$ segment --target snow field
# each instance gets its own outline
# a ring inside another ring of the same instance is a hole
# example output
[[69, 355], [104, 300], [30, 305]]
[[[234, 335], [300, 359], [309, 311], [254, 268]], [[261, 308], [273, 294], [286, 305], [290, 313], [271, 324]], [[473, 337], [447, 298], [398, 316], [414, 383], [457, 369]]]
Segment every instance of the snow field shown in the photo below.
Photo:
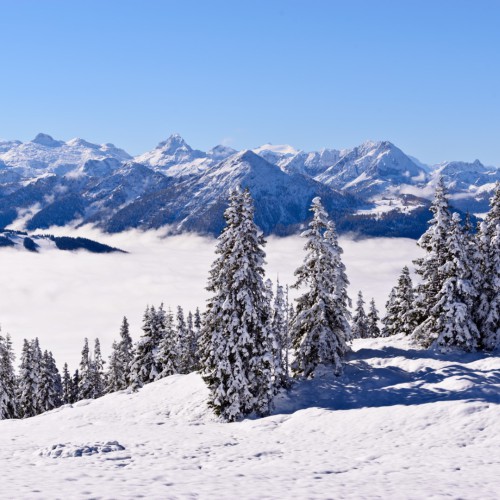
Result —
[[[404, 338], [355, 340], [344, 374], [338, 379], [322, 371], [315, 379], [296, 383], [288, 393], [277, 396], [275, 414], [266, 418], [227, 424], [218, 422], [206, 406], [208, 392], [198, 374], [175, 375], [146, 386], [137, 393], [119, 392], [91, 401], [84, 401], [26, 420], [0, 421], [1, 498], [241, 498], [368, 498], [401, 499], [440, 498], [495, 499], [500, 488], [500, 358], [494, 355], [453, 353], [446, 355], [415, 349]], [[114, 441], [125, 449], [72, 456], [48, 457], [47, 450], [58, 444], [72, 450], [98, 447]]]

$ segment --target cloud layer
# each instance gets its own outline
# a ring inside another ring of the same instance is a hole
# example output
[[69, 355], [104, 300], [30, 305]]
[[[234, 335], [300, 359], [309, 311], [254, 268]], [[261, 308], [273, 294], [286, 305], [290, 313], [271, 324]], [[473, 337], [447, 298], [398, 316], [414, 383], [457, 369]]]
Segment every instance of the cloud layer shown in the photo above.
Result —
[[[84, 337], [99, 337], [105, 356], [109, 354], [111, 342], [117, 337], [122, 317], [126, 315], [130, 321], [132, 336], [139, 339], [142, 315], [147, 304], [164, 304], [173, 308], [181, 304], [186, 311], [204, 307], [207, 294], [205, 287], [209, 269], [214, 257], [215, 240], [193, 235], [187, 235], [164, 238], [162, 232], [144, 232], [132, 231], [116, 235], [106, 235], [90, 229], [72, 230], [50, 229], [51, 233], [88, 237], [126, 250], [131, 253], [106, 255], [52, 250], [39, 254], [10, 249], [0, 249], [0, 274], [3, 292], [0, 304], [0, 322], [3, 331], [11, 334], [18, 353], [24, 338], [39, 337], [42, 347], [53, 351], [59, 366], [66, 361], [73, 370], [77, 367]], [[413, 240], [381, 238], [358, 241], [343, 238], [344, 258], [351, 283], [350, 295], [354, 300], [358, 289], [362, 289], [367, 299], [374, 297], [381, 310], [401, 268], [420, 253]], [[303, 240], [295, 236], [286, 238], [270, 238], [267, 247], [267, 274], [274, 282], [279, 275], [280, 283], [293, 284], [293, 272], [303, 259]]]

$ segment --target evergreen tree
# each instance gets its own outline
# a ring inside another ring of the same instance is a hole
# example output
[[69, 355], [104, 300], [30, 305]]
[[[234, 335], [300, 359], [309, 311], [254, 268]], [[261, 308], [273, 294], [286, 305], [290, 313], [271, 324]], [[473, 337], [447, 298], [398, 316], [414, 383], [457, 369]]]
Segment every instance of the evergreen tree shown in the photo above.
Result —
[[313, 376], [317, 365], [332, 365], [334, 373], [339, 374], [342, 370], [342, 362], [349, 349], [348, 344], [351, 335], [349, 321], [347, 288], [348, 282], [344, 266], [341, 260], [342, 250], [338, 243], [334, 225], [328, 218], [318, 196], [312, 203], [313, 218], [308, 230], [302, 233], [302, 237], [307, 238], [305, 249], [307, 253], [303, 264], [295, 272], [297, 279], [294, 288], [307, 287], [306, 291], [297, 300], [297, 304], [291, 327], [291, 336], [295, 353], [295, 360], [292, 366], [295, 375]]
[[436, 302], [436, 298], [444, 283], [445, 277], [442, 272], [449, 256], [447, 248], [447, 237], [449, 233], [451, 224], [451, 215], [442, 178], [440, 178], [437, 185], [434, 199], [430, 207], [433, 217], [429, 223], [430, 227], [419, 239], [418, 244], [426, 253], [425, 257], [415, 260], [417, 274], [421, 276], [421, 282], [416, 289], [416, 296], [414, 304], [414, 320], [417, 325], [413, 333], [415, 340], [425, 347], [430, 346], [435, 339], [435, 324], [436, 316], [430, 313]]
[[128, 382], [130, 375], [131, 366], [134, 358], [133, 345], [132, 339], [129, 330], [129, 324], [127, 318], [124, 316], [120, 330], [120, 339], [119, 348], [120, 354], [119, 358], [122, 366], [124, 377], [123, 381], [120, 384], [120, 388], [124, 389], [128, 386]]
[[475, 351], [478, 347], [480, 338], [478, 329], [473, 319], [473, 307], [476, 302], [478, 293], [473, 284], [471, 268], [468, 258], [464, 235], [459, 215], [455, 213], [452, 217], [450, 228], [446, 242], [448, 255], [445, 263], [439, 271], [444, 280], [442, 287], [436, 296], [435, 303], [430, 312], [427, 322], [432, 325], [432, 332], [426, 336], [428, 342], [440, 347], [447, 347], [454, 346], [469, 351]]
[[48, 411], [60, 406], [62, 402], [62, 396], [63, 392], [62, 381], [54, 359], [52, 353], [45, 350], [42, 357], [40, 383], [38, 391], [39, 406], [40, 412]]
[[71, 398], [70, 403], [74, 403], [82, 399], [80, 396], [79, 390], [80, 386], [80, 378], [79, 371], [80, 370], [76, 369], [73, 376], [72, 381], [72, 387]]
[[104, 362], [102, 358], [101, 350], [100, 345], [100, 341], [96, 337], [94, 347], [94, 355], [92, 361], [91, 360], [92, 375], [93, 399], [101, 397], [104, 393], [105, 384], [104, 375]]
[[397, 299], [397, 287], [393, 287], [390, 292], [389, 297], [387, 301], [385, 306], [386, 314], [382, 319], [383, 327], [381, 333], [382, 337], [387, 337], [398, 333], [397, 325], [399, 317], [399, 311]]
[[79, 400], [86, 399], [92, 399], [94, 396], [94, 385], [93, 387], [94, 379], [92, 363], [87, 337], [84, 340], [84, 346], [82, 350], [79, 372], [78, 389], [78, 396]]
[[9, 334], [4, 337], [0, 334], [0, 420], [5, 419], [16, 418], [18, 413], [17, 410], [16, 383], [16, 378], [14, 372], [14, 355]]
[[475, 282], [480, 291], [476, 306], [475, 319], [481, 333], [480, 346], [491, 351], [500, 345], [500, 183], [497, 183], [494, 194], [490, 201], [490, 209], [484, 220], [479, 226], [478, 236], [479, 264]]
[[[143, 327], [142, 325], [143, 334], [136, 346], [134, 359], [132, 363], [130, 378], [131, 376], [130, 384], [133, 390], [136, 390], [144, 385], [153, 381], [157, 378], [160, 372], [157, 361], [159, 342], [160, 344], [160, 332], [158, 328], [158, 316], [153, 305], [151, 308], [147, 307], [143, 317]], [[164, 318], [164, 312], [159, 314]]]
[[208, 303], [202, 326], [203, 344], [203, 377], [210, 389], [209, 404], [225, 421], [233, 421], [251, 413], [264, 414], [269, 412], [274, 392], [272, 377], [272, 357], [269, 351], [269, 340], [268, 323], [270, 314], [263, 280], [264, 272], [264, 240], [255, 225], [253, 203], [247, 190], [243, 192], [236, 190], [231, 193], [228, 207], [224, 214], [226, 225], [217, 242], [216, 258], [211, 268], [207, 289], [213, 294]]
[[409, 335], [413, 332], [416, 326], [416, 320], [413, 308], [415, 300], [415, 294], [409, 269], [406, 265], [399, 276], [397, 285], [392, 290], [388, 301], [386, 305], [386, 314], [382, 320], [383, 326], [382, 336], [389, 336], [401, 333]]
[[41, 355], [38, 340], [29, 342], [25, 339], [23, 345], [21, 356], [21, 362], [19, 374], [18, 396], [19, 412], [20, 417], [25, 418], [34, 416], [41, 412], [41, 407], [39, 397], [39, 393], [41, 369]]
[[183, 308], [179, 305], [177, 309], [176, 324], [177, 350], [177, 367], [178, 373], [186, 374], [190, 372], [191, 364], [191, 351], [189, 331], [184, 316]]
[[120, 340], [112, 342], [112, 351], [109, 359], [108, 370], [106, 376], [106, 385], [105, 392], [109, 393], [126, 389], [130, 383], [130, 371], [133, 360], [133, 348], [132, 339], [129, 332], [129, 324], [127, 318], [124, 316], [120, 329]]
[[198, 345], [198, 336], [195, 330], [193, 314], [189, 311], [187, 318], [187, 332], [189, 355], [189, 362], [188, 373], [192, 371], [198, 370], [199, 366]]
[[123, 383], [127, 384], [123, 366], [120, 357], [120, 343], [115, 341], [112, 344], [112, 348], [111, 353], [109, 358], [108, 369], [106, 379], [106, 393], [111, 393], [123, 389]]
[[[160, 379], [174, 374], [179, 373], [180, 364], [179, 345], [179, 341], [176, 329], [175, 330], [173, 314], [170, 310], [165, 314], [165, 313], [161, 307], [162, 322], [161, 327], [162, 334], [158, 352], [157, 361], [160, 369], [156, 379]], [[182, 314], [183, 329], [185, 329], [184, 319]]]
[[363, 296], [361, 291], [359, 291], [356, 306], [355, 312], [353, 317], [353, 321], [351, 329], [352, 333], [352, 338], [361, 339], [369, 337], [369, 329], [368, 318], [364, 309], [364, 303]]
[[73, 381], [70, 375], [67, 363], [65, 363], [63, 368], [62, 385], [62, 403], [67, 404], [72, 403], [73, 393], [74, 389], [73, 388]]
[[274, 380], [276, 388], [288, 386], [287, 359], [288, 339], [287, 308], [283, 287], [280, 284], [278, 279], [276, 287], [276, 292], [273, 305], [271, 328], [273, 332], [273, 340], [272, 351], [274, 362], [273, 370]]
[[368, 338], [376, 338], [381, 336], [381, 332], [378, 324], [379, 322], [379, 317], [375, 302], [373, 297], [370, 302], [370, 306], [369, 311], [367, 318], [368, 332]]

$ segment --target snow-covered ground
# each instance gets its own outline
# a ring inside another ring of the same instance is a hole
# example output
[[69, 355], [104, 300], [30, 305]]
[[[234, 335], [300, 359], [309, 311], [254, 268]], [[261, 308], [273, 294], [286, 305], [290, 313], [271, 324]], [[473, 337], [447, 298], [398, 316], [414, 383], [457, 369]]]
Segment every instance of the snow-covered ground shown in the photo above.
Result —
[[206, 406], [207, 390], [198, 374], [172, 376], [147, 386], [135, 394], [115, 393], [94, 401], [84, 401], [24, 421], [8, 420], [0, 422], [1, 498], [218, 498], [260, 499], [269, 498], [294, 498], [495, 499], [500, 489], [500, 360], [498, 356], [480, 354], [442, 354], [414, 349], [405, 339], [356, 340], [344, 374], [339, 380], [326, 373], [313, 380], [298, 382], [290, 392], [279, 397], [274, 414], [266, 418], [227, 424], [217, 422]]

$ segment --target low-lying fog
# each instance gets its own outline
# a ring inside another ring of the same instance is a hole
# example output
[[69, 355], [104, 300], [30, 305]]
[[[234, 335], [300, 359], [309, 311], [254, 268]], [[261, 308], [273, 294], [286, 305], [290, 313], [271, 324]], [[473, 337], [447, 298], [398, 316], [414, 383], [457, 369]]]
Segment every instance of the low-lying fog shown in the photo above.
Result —
[[[69, 230], [65, 228], [46, 231], [58, 235], [84, 236], [126, 250], [128, 254], [93, 254], [82, 251], [72, 252], [49, 250], [39, 254], [4, 248], [0, 249], [0, 279], [2, 290], [0, 305], [0, 322], [3, 333], [11, 333], [17, 354], [24, 338], [39, 337], [42, 349], [52, 350], [59, 366], [67, 361], [73, 371], [77, 367], [84, 337], [100, 338], [104, 355], [108, 357], [112, 341], [117, 338], [122, 317], [126, 315], [129, 320], [134, 339], [139, 339], [143, 312], [147, 304], [158, 305], [162, 302], [173, 309], [180, 305], [187, 311], [198, 306], [203, 309], [207, 293], [205, 289], [209, 269], [214, 257], [215, 240], [193, 235], [186, 235], [163, 238], [161, 232], [129, 232], [116, 235], [107, 235], [91, 229]], [[414, 240], [381, 238], [356, 241], [346, 238], [340, 238], [350, 283], [350, 297], [355, 301], [358, 289], [362, 290], [367, 304], [373, 296], [382, 315], [387, 297], [403, 266], [410, 263], [421, 253]], [[296, 236], [285, 238], [268, 238], [266, 275], [274, 281], [278, 275], [281, 283], [293, 284], [293, 272], [302, 261], [304, 240]]]

